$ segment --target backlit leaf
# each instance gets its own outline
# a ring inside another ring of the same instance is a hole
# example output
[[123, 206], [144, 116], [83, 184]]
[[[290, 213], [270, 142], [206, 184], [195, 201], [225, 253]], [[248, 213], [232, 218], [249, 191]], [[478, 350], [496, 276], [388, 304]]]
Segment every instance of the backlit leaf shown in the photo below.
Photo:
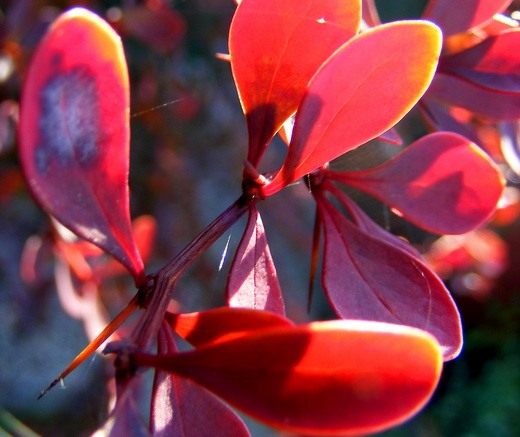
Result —
[[398, 210], [406, 219], [431, 232], [442, 234], [459, 234], [467, 232], [482, 224], [494, 211], [504, 187], [504, 180], [498, 167], [480, 148], [464, 137], [450, 132], [439, 132], [425, 136], [412, 144], [394, 158], [377, 167], [361, 171], [334, 173], [334, 178], [370, 194]]
[[235, 255], [228, 278], [227, 289], [227, 301], [229, 306], [265, 310], [280, 314], [285, 312], [282, 293], [267, 241], [263, 224], [260, 216], [256, 207], [252, 206], [249, 212], [248, 222], [244, 233]]
[[249, 335], [212, 344], [184, 353], [157, 356], [137, 353], [133, 357], [135, 364], [142, 366], [151, 366], [189, 378], [210, 390], [246, 413], [276, 428], [292, 432], [317, 435], [329, 435], [362, 434], [381, 430], [401, 422], [415, 413], [427, 402], [439, 379], [441, 368], [441, 356], [437, 342], [427, 333], [409, 327], [362, 321], [333, 321], [314, 323], [298, 327], [261, 330]]
[[518, 51], [520, 44], [520, 29], [513, 29], [485, 39], [480, 43], [461, 52], [448, 56], [443, 56], [439, 64], [439, 70], [447, 74], [451, 74], [486, 88], [501, 92], [520, 93], [520, 58]]
[[200, 346], [204, 344], [221, 340], [232, 336], [241, 335], [256, 330], [275, 327], [292, 326], [291, 321], [274, 313], [243, 308], [237, 308], [221, 307], [202, 312], [178, 314], [166, 313], [166, 319], [170, 326], [176, 333], [194, 346]]
[[22, 96], [20, 120], [20, 151], [22, 164], [29, 184], [36, 198], [49, 213], [72, 231], [109, 252], [128, 268], [138, 283], [144, 279], [143, 264], [132, 235], [129, 212], [128, 173], [129, 149], [129, 102], [128, 75], [121, 41], [108, 24], [87, 10], [76, 8], [61, 15], [52, 25], [36, 51], [28, 72]]
[[238, 6], [231, 25], [229, 37], [229, 47], [233, 74], [247, 122], [249, 134], [249, 146], [248, 159], [254, 167], [258, 164], [270, 140], [289, 116], [294, 113], [304, 94], [307, 83], [323, 62], [342, 44], [357, 32], [360, 21], [360, 0], [341, 2], [334, 0], [243, 0]]
[[[213, 437], [246, 437], [250, 434], [242, 420], [217, 397], [205, 389], [184, 378], [163, 371], [157, 370], [153, 382], [150, 422], [152, 436]], [[176, 348], [172, 334], [168, 327], [163, 326], [159, 332], [158, 343], [158, 354], [176, 353]]]
[[445, 361], [458, 355], [462, 344], [460, 319], [457, 309], [448, 291], [438, 277], [422, 262], [415, 256], [358, 228], [348, 220], [325, 199], [321, 197], [318, 202], [323, 223], [325, 240], [322, 279], [323, 285], [330, 303], [338, 315], [344, 318], [370, 320], [401, 324], [425, 330], [432, 334], [441, 345]]
[[322, 166], [329, 161], [386, 132], [408, 112], [424, 93], [434, 74], [441, 45], [441, 35], [439, 29], [431, 23], [418, 21], [403, 21], [380, 26], [367, 31], [350, 40], [328, 60], [314, 77], [309, 85], [307, 93], [298, 111], [286, 161], [272, 182], [264, 188], [264, 195], [272, 195], [288, 184]]
[[423, 14], [423, 18], [430, 20], [434, 22], [441, 27], [445, 36], [449, 36], [457, 33], [464, 32], [473, 28], [484, 24], [492, 19], [493, 15], [502, 11], [511, 3], [511, 0], [457, 0], [456, 9], [454, 9], [454, 4], [453, 0], [430, 0]]

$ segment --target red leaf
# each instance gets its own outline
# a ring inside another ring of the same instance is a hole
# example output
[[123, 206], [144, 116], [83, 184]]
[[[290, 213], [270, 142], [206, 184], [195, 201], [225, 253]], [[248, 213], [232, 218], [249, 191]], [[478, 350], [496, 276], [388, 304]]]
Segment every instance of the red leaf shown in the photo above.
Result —
[[136, 353], [134, 357], [136, 365], [151, 366], [187, 377], [209, 389], [231, 404], [273, 427], [296, 433], [329, 435], [360, 434], [379, 431], [403, 421], [419, 410], [429, 399], [438, 381], [441, 370], [441, 358], [438, 344], [425, 332], [407, 327], [362, 321], [334, 321], [315, 323], [293, 328], [278, 328], [258, 331], [249, 335], [211, 344], [186, 353], [157, 356]]
[[462, 337], [460, 319], [457, 309], [448, 291], [438, 277], [423, 263], [416, 257], [387, 242], [359, 229], [338, 212], [325, 198], [319, 198], [318, 203], [324, 227], [325, 243], [322, 276], [323, 285], [330, 302], [337, 314], [344, 318], [370, 320], [402, 324], [425, 330], [434, 335], [442, 348], [445, 361], [458, 355], [462, 345]]
[[520, 93], [520, 57], [518, 53], [518, 47], [520, 47], [520, 29], [514, 29], [486, 39], [479, 44], [456, 54], [442, 57], [439, 66], [439, 71], [456, 76], [488, 89], [500, 92]]
[[121, 42], [110, 26], [93, 13], [77, 7], [60, 16], [51, 27], [37, 49], [28, 72], [23, 92], [20, 119], [20, 149], [21, 159], [28, 182], [36, 198], [48, 212], [77, 234], [107, 251], [122, 262], [139, 282], [144, 279], [143, 264], [132, 235], [129, 213], [128, 184], [129, 138], [129, 103], [128, 76]]
[[229, 47], [233, 74], [247, 121], [249, 133], [249, 146], [248, 159], [254, 167], [258, 164], [270, 140], [289, 116], [294, 113], [304, 94], [307, 83], [322, 63], [342, 44], [357, 33], [360, 20], [360, 0], [341, 2], [331, 0], [243, 0], [238, 6], [231, 25], [229, 37]]
[[464, 137], [450, 132], [439, 132], [425, 136], [412, 144], [394, 158], [377, 167], [368, 170], [338, 173], [331, 173], [334, 178], [370, 194], [400, 211], [404, 217], [421, 227], [435, 233], [461, 234], [472, 230], [488, 219], [495, 209], [504, 187], [505, 182], [498, 167], [481, 149]]
[[172, 329], [181, 337], [193, 345], [198, 347], [204, 344], [219, 341], [230, 337], [244, 334], [256, 330], [274, 327], [293, 326], [292, 322], [274, 313], [249, 309], [223, 307], [201, 312], [179, 314], [167, 313], [166, 318]]
[[272, 195], [283, 187], [335, 158], [384, 133], [399, 121], [413, 106], [424, 93], [434, 74], [441, 45], [441, 35], [439, 29], [429, 22], [405, 21], [379, 26], [367, 31], [350, 40], [327, 61], [310, 82], [306, 96], [298, 110], [287, 159], [273, 181], [264, 188], [264, 195]]
[[505, 10], [512, 0], [457, 0], [456, 10], [454, 10], [454, 5], [452, 0], [430, 0], [423, 15], [423, 18], [433, 21], [442, 28], [444, 36], [449, 36], [457, 33], [464, 32], [473, 28], [484, 24], [491, 20], [495, 14]]
[[[242, 420], [219, 399], [205, 389], [183, 378], [162, 371], [156, 370], [153, 384], [150, 421], [151, 435], [156, 436], [209, 437], [225, 437], [230, 436], [245, 437], [251, 435]], [[162, 355], [176, 352], [174, 340], [169, 328], [163, 326], [159, 333], [158, 344], [158, 353]]]
[[275, 266], [273, 262], [267, 241], [262, 221], [257, 209], [254, 206], [250, 208], [248, 222], [244, 233], [238, 248], [229, 274], [227, 286], [227, 301], [229, 306], [271, 311], [283, 315], [285, 311], [282, 293], [278, 280]]
[[512, 120], [520, 118], [520, 94], [516, 93], [507, 93], [499, 92], [473, 84], [467, 81], [454, 76], [441, 73], [437, 73], [427, 93], [426, 97], [436, 99], [455, 106], [459, 106], [477, 114], [495, 120]]

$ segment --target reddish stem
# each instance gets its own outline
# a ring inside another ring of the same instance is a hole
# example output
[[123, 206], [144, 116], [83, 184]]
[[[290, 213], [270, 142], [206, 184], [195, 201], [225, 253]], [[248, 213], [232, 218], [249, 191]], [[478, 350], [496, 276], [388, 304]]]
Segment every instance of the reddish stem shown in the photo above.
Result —
[[60, 374], [60, 375], [51, 382], [48, 387], [39, 394], [38, 399], [42, 398], [44, 395], [74, 370], [82, 363], [104, 343], [138, 307], [137, 303], [138, 301], [138, 295], [136, 295], [120, 313], [103, 329], [101, 333], [84, 348], [69, 364]]
[[169, 303], [172, 291], [176, 281], [195, 260], [204, 252], [236, 222], [248, 209], [252, 198], [242, 196], [211, 223], [177, 255], [166, 265], [154, 275], [154, 283], [152, 287], [150, 300], [147, 302], [146, 309], [132, 335], [133, 343], [138, 350], [145, 350], [158, 333]]

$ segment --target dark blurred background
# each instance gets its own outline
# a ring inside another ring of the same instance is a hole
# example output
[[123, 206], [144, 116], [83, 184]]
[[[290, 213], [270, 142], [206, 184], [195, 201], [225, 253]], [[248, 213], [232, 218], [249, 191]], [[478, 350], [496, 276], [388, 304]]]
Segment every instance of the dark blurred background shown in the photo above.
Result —
[[[105, 382], [109, 367], [100, 356], [90, 360], [67, 379], [65, 389], [58, 388], [37, 402], [36, 395], [88, 341], [82, 321], [72, 318], [56, 295], [53, 251], [49, 244], [51, 224], [27, 192], [17, 158], [16, 125], [21, 85], [33, 51], [51, 21], [64, 9], [81, 4], [108, 20], [123, 38], [131, 78], [132, 128], [130, 183], [132, 218], [148, 213], [156, 219], [158, 234], [146, 270], [152, 272], [159, 268], [240, 195], [242, 163], [246, 153], [246, 128], [228, 62], [217, 55], [227, 53], [227, 32], [235, 6], [233, 0], [67, 1], [14, 0], [0, 2], [0, 435], [18, 435], [79, 436], [92, 434], [107, 416], [109, 399]], [[520, 436], [520, 225], [518, 204], [513, 202], [507, 219], [495, 220], [477, 242], [464, 240], [454, 258], [466, 256], [463, 263], [452, 261], [451, 255], [430, 255], [442, 270], [462, 313], [466, 342], [461, 357], [446, 365], [441, 384], [427, 408], [412, 421], [383, 435], [394, 436]], [[314, 210], [304, 187], [296, 185], [260, 206], [287, 303], [288, 315], [299, 322], [315, 318], [333, 318], [317, 283], [311, 314], [306, 313], [308, 264]], [[183, 279], [175, 292], [175, 302], [182, 311], [198, 310], [222, 304], [227, 271], [244, 223], [239, 224], [217, 242]], [[435, 237], [423, 233], [390, 214], [387, 209], [375, 201], [356, 195], [367, 211], [385, 227], [415, 242], [421, 250], [431, 253]], [[397, 149], [373, 142], [339, 160], [338, 164], [359, 169], [382, 161]], [[382, 1], [377, 2], [384, 21], [420, 16], [425, 0]], [[111, 280], [101, 298], [109, 314], [114, 314], [134, 291], [127, 277]], [[398, 128], [406, 143], [427, 132], [416, 114], [412, 113]], [[284, 155], [284, 145], [276, 140], [261, 170], [274, 170]], [[35, 274], [29, 279], [19, 271], [28, 268], [27, 252], [31, 244], [38, 246]], [[251, 422], [253, 436], [274, 435], [272, 431]], [[230, 246], [221, 271], [218, 267], [228, 238]], [[510, 184], [514, 190], [519, 180], [511, 179]]]

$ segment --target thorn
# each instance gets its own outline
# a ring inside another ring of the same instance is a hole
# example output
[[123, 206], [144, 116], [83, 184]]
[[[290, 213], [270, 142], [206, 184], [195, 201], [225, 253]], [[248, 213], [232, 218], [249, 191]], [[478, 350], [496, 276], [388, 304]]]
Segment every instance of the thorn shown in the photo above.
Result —
[[40, 393], [37, 398], [37, 400], [39, 400], [45, 396], [48, 392], [62, 380], [61, 378], [56, 378], [43, 390]]
[[138, 294], [136, 294], [124, 309], [102, 330], [100, 334], [85, 347], [69, 364], [59, 375], [58, 377], [51, 382], [47, 388], [40, 392], [37, 399], [40, 399], [44, 396], [54, 387], [60, 382], [63, 384], [64, 379], [81, 364], [105, 342], [121, 325], [133, 312], [137, 308]]

